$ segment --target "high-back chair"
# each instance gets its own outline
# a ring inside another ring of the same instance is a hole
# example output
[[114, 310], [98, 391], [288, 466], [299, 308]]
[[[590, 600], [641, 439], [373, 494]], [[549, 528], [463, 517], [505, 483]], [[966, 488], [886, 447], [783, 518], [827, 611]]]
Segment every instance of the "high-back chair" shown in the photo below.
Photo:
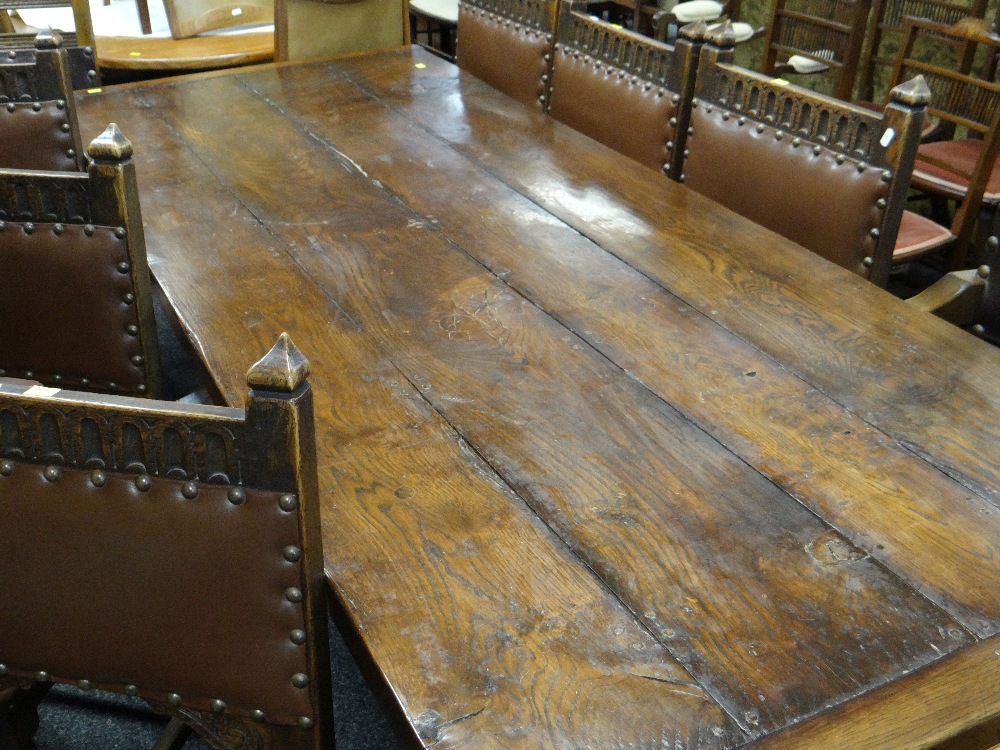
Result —
[[[274, 0], [163, 0], [171, 36], [175, 39], [184, 39], [209, 31], [252, 24], [272, 24], [274, 20]], [[147, 0], [138, 0], [143, 4]]]
[[954, 239], [946, 229], [904, 210], [914, 158], [930, 91], [920, 78], [896, 88], [884, 113], [875, 113], [732, 65], [732, 42], [723, 35], [709, 38], [702, 50], [682, 179], [691, 188], [820, 255], [884, 286], [895, 256], [913, 258]]
[[[968, 18], [984, 18], [988, 0], [972, 0], [966, 3], [955, 3], [944, 0], [873, 0], [871, 12], [868, 19], [865, 34], [867, 53], [859, 70], [857, 86], [858, 98], [871, 101], [874, 97], [876, 68], [881, 67], [891, 70], [895, 57], [888, 48], [893, 40], [898, 43], [904, 29], [904, 22], [907, 17], [917, 17], [927, 19], [941, 25], [950, 26]], [[958, 67], [962, 67], [961, 61], [957, 59]]]
[[991, 277], [990, 266], [981, 266], [976, 269], [951, 272], [916, 296], [910, 298], [908, 302], [959, 326], [995, 345], [1000, 345], [1000, 283]]
[[113, 124], [88, 147], [89, 164], [86, 173], [0, 170], [0, 329], [0, 376], [25, 378], [53, 386], [128, 395], [157, 397], [161, 391], [161, 376], [147, 262], [131, 145]]
[[547, 0], [461, 0], [459, 7], [456, 49], [456, 62], [460, 68], [482, 80], [494, 88], [528, 105], [545, 108], [546, 88], [551, 67], [553, 35], [553, 25]]
[[770, 19], [765, 36], [765, 49], [761, 70], [770, 75], [825, 73], [833, 77], [833, 97], [850, 101], [862, 48], [863, 34], [870, 7], [870, 0], [773, 0]]
[[[924, 75], [933, 92], [928, 112], [938, 118], [942, 132], [954, 135], [958, 127], [965, 131], [965, 137], [922, 144], [919, 149], [913, 175], [913, 187], [958, 203], [951, 225], [952, 232], [958, 237], [951, 259], [952, 269], [963, 268], [978, 251], [977, 232], [992, 221], [1000, 204], [1000, 169], [996, 163], [1000, 152], [1000, 84], [961, 72], [951, 67], [937, 65], [917, 59], [913, 53], [919, 39], [966, 49], [972, 42], [974, 47], [985, 48], [988, 58], [994, 58], [1000, 50], [1000, 39], [991, 35], [971, 36], [967, 33], [920, 19], [907, 19], [903, 39], [894, 68], [892, 81], [915, 75]], [[974, 256], [970, 262], [979, 263]]]
[[333, 746], [326, 610], [308, 363], [283, 334], [277, 345], [248, 372], [246, 409], [199, 406], [7, 385], [0, 392], [0, 563], [5, 576], [0, 598], [0, 739], [7, 733], [7, 750], [28, 750], [37, 721], [34, 708], [54, 682], [139, 696], [171, 719], [160, 747], [178, 747], [191, 728], [216, 749], [327, 750]]
[[35, 49], [34, 59], [0, 62], [0, 169], [20, 169], [76, 171], [81, 169], [84, 162], [79, 128], [68, 67], [67, 52], [61, 47], [62, 39], [58, 32], [39, 33], [34, 41]]
[[734, 35], [737, 43], [745, 42], [763, 36], [765, 32], [765, 27], [754, 28], [751, 24], [739, 20], [741, 11], [742, 0], [728, 0], [724, 3], [713, 0], [687, 0], [672, 5], [668, 2], [665, 7], [652, 16], [653, 37], [659, 41], [670, 43], [677, 38], [680, 27], [701, 20], [707, 22], [709, 31], [714, 31], [717, 24], [721, 25], [720, 19], [724, 17], [731, 22]]
[[[31, 27], [34, 20], [39, 30], [54, 25], [47, 16], [51, 9], [71, 8], [74, 29], [60, 31], [69, 59], [70, 78], [74, 89], [92, 88], [101, 85], [94, 49], [94, 35], [89, 0], [0, 0], [0, 13], [6, 15], [7, 10], [17, 10], [27, 17], [26, 24]], [[28, 33], [15, 31], [12, 25], [8, 28], [0, 28], [0, 58], [12, 58], [19, 62], [28, 62], [33, 58], [35, 31]]]
[[680, 105], [692, 97], [704, 23], [684, 30], [687, 37], [670, 46], [616, 27], [586, 15], [586, 1], [562, 3], [553, 58], [548, 110], [553, 117], [596, 140], [649, 167], [677, 177], [682, 159], [682, 148], [675, 148], [676, 133], [686, 131], [688, 108]]
[[409, 42], [409, 17], [406, 0], [348, 0], [344, 2], [325, 2], [321, 0], [275, 0], [274, 11], [275, 33], [275, 59], [280, 61], [310, 59], [349, 53], [400, 47]]

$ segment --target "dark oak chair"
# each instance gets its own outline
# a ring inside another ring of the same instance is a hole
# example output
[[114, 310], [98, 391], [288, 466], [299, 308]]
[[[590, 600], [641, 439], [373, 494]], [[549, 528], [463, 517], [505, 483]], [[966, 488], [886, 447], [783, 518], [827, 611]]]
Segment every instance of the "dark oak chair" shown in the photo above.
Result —
[[672, 147], [678, 130], [686, 130], [687, 108], [679, 105], [691, 97], [704, 24], [693, 26], [673, 47], [622, 29], [586, 15], [586, 2], [564, 2], [561, 6], [548, 99], [548, 111], [553, 117], [592, 138], [649, 167], [677, 177], [681, 166], [682, 151]]
[[275, 30], [275, 59], [281, 61], [317, 58], [349, 53], [400, 47], [409, 42], [409, 14], [406, 0], [348, 0], [344, 2], [325, 2], [321, 0], [275, 0], [274, 10]]
[[[219, 29], [252, 24], [272, 24], [274, 20], [274, 0], [163, 0], [172, 39], [185, 39], [205, 32]], [[144, 5], [146, 0], [137, 0]], [[144, 16], [140, 10], [140, 20]], [[145, 17], [148, 19], [148, 8]]]
[[884, 113], [879, 114], [731, 65], [733, 41], [724, 34], [710, 37], [702, 49], [682, 180], [691, 188], [828, 259], [884, 286], [892, 263], [911, 259], [942, 247], [955, 238], [943, 227], [904, 210], [911, 172], [930, 91], [921, 78], [896, 88]]
[[0, 63], [0, 169], [20, 169], [77, 171], [83, 168], [84, 158], [68, 66], [67, 51], [61, 47], [62, 39], [58, 32], [44, 32], [35, 37], [35, 58], [24, 61], [19, 59]]
[[430, 51], [451, 61], [455, 60], [455, 45], [457, 33], [458, 7], [458, 0], [412, 0], [408, 2], [411, 42], [422, 46]]
[[86, 172], [47, 172], [0, 169], [0, 319], [0, 375], [28, 378], [51, 386], [138, 396], [159, 396], [162, 384], [148, 266], [130, 143], [113, 124], [88, 148], [89, 164]]
[[908, 302], [951, 322], [996, 345], [1000, 345], [1000, 286], [992, 279], [989, 265], [978, 268], [952, 272], [919, 294], [910, 298]]
[[770, 75], [805, 74], [823, 73], [833, 77], [833, 94], [836, 98], [850, 101], [862, 48], [864, 29], [870, 7], [870, 0], [773, 0], [770, 19], [765, 36], [762, 71]]
[[[74, 21], [74, 31], [60, 31], [69, 59], [70, 76], [73, 89], [82, 89], [100, 86], [100, 78], [94, 51], [94, 35], [89, 0], [0, 0], [0, 14], [6, 17], [8, 10], [58, 8], [71, 7]], [[34, 58], [36, 29], [29, 32], [17, 31], [9, 21], [0, 27], [0, 58], [13, 59], [19, 62], [29, 62]]]
[[28, 750], [38, 722], [35, 708], [54, 682], [139, 696], [171, 719], [157, 748], [179, 748], [192, 729], [216, 749], [329, 750], [333, 742], [325, 589], [317, 491], [311, 390], [307, 380], [308, 364], [284, 334], [278, 343], [246, 376], [250, 389], [245, 409], [199, 406], [7, 385], [0, 392], [0, 561], [5, 576], [0, 596], [0, 745], [8, 750]]
[[[928, 112], [938, 118], [940, 131], [948, 137], [944, 140], [921, 144], [913, 171], [913, 187], [939, 198], [956, 201], [957, 207], [951, 222], [951, 230], [958, 238], [951, 259], [951, 268], [956, 269], [978, 263], [981, 230], [994, 219], [1000, 200], [1000, 169], [996, 163], [1000, 152], [1000, 84], [950, 68], [925, 62], [914, 57], [913, 52], [919, 39], [956, 47], [963, 54], [975, 54], [976, 49], [985, 49], [988, 61], [1000, 52], [1000, 38], [989, 34], [973, 34], [920, 19], [907, 19], [902, 44], [898, 53], [892, 78], [894, 82], [913, 75], [924, 75], [933, 92]], [[955, 139], [956, 132], [963, 136]]]
[[459, 67], [498, 90], [528, 105], [544, 108], [547, 84], [551, 68], [553, 37], [553, 24], [547, 0], [461, 0], [459, 7], [457, 34], [456, 62]]
[[[968, 3], [955, 3], [944, 0], [873, 0], [871, 12], [868, 19], [865, 34], [867, 52], [859, 69], [857, 84], [857, 97], [869, 101], [874, 99], [876, 70], [881, 67], [890, 71], [895, 61], [895, 56], [889, 48], [893, 41], [899, 44], [904, 30], [904, 22], [907, 17], [923, 18], [941, 25], [950, 26], [968, 18], [984, 18], [988, 0], [973, 0]], [[957, 59], [959, 70], [964, 67], [961, 60]]]

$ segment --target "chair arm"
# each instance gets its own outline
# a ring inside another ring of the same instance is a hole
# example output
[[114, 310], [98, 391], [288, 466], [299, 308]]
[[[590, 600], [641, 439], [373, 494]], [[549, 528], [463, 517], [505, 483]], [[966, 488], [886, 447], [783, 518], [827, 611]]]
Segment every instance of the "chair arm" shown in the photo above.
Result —
[[982, 266], [977, 269], [951, 272], [934, 284], [908, 301], [923, 310], [934, 314], [956, 325], [965, 326], [973, 323], [986, 288], [986, 283], [990, 270], [988, 266]]

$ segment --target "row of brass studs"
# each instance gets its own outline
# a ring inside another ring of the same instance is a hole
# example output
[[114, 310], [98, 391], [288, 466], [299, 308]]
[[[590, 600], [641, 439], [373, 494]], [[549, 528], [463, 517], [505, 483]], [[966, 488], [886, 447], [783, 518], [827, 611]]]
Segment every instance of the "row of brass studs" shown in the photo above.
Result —
[[[295, 494], [287, 493], [279, 496], [278, 507], [286, 513], [294, 512], [298, 506], [298, 500]], [[246, 493], [243, 487], [231, 487], [226, 494], [230, 503], [237, 506], [242, 505], [246, 499]], [[298, 563], [302, 558], [302, 549], [293, 545], [288, 545], [282, 549], [282, 556], [287, 562]], [[289, 603], [298, 604], [303, 601], [303, 592], [298, 587], [287, 587], [282, 595]], [[148, 492], [152, 487], [152, 478], [146, 474], [140, 474], [133, 479], [134, 486], [141, 492]], [[181, 493], [187, 500], [195, 499], [200, 492], [196, 482], [187, 481], [182, 484]], [[50, 465], [43, 469], [43, 477], [51, 483], [60, 480], [62, 472], [59, 466]], [[295, 673], [290, 680], [292, 686], [298, 689], [306, 689], [311, 681], [306, 673]], [[105, 487], [108, 478], [107, 473], [101, 470], [94, 470], [89, 477], [94, 487]], [[305, 645], [307, 636], [304, 630], [296, 628], [289, 632], [289, 640], [296, 645]], [[10, 477], [15, 469], [15, 462], [3, 459], [0, 463], [0, 476]], [[226, 703], [220, 699], [213, 699], [211, 703], [212, 711], [221, 714], [226, 710]], [[169, 692], [166, 697], [167, 703], [178, 708], [182, 703], [181, 695]], [[311, 718], [303, 716], [297, 719], [298, 726], [308, 730], [314, 724]], [[250, 714], [253, 719], [260, 722], [266, 721], [266, 713], [255, 708]], [[123, 690], [128, 695], [137, 697], [139, 690], [135, 684], [126, 684]], [[90, 690], [93, 684], [85, 678], [74, 683], [82, 690]], [[49, 673], [40, 670], [34, 676], [37, 681], [44, 682], [51, 680]], [[0, 677], [7, 675], [8, 667], [0, 663]]]

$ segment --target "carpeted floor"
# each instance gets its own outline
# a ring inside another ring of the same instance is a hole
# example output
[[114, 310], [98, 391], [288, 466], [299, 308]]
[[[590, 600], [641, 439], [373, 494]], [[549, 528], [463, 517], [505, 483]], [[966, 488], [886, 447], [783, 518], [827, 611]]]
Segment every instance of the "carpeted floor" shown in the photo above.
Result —
[[[141, 700], [98, 691], [82, 692], [72, 687], [56, 686], [40, 709], [40, 727], [36, 737], [37, 750], [149, 750], [155, 743], [158, 734], [165, 722], [150, 711]], [[331, 624], [331, 645], [335, 722], [336, 750], [400, 750], [400, 745], [335, 627]], [[196, 736], [191, 736], [183, 750], [209, 750], [209, 746]]]

